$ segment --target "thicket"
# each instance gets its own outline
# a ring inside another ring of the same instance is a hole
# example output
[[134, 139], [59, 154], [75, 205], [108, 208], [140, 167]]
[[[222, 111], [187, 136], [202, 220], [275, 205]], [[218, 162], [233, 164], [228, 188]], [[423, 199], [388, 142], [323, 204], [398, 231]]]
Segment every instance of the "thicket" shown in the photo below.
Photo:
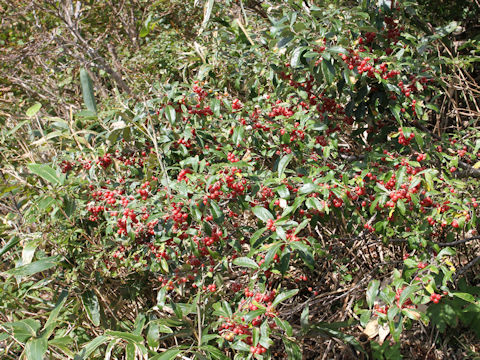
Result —
[[0, 209], [0, 280], [0, 352], [5, 359], [186, 359], [441, 358], [478, 358], [480, 326], [478, 187], [480, 175], [480, 114], [478, 4], [423, 1], [333, 1], [322, 4], [305, 1], [101, 1], [17, 1], [1, 2], [0, 152], [1, 156]]

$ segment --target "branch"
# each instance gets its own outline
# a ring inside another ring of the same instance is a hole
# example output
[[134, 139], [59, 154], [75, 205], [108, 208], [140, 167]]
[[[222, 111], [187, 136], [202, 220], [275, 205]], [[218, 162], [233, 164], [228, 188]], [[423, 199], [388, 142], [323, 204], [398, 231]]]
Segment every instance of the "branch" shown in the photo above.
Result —
[[463, 267], [457, 272], [453, 278], [453, 281], [456, 281], [457, 278], [463, 274], [469, 269], [475, 265], [476, 263], [480, 261], [480, 255], [478, 256]]
[[72, 19], [73, 5], [71, 0], [66, 0], [62, 10], [58, 9], [57, 16], [64, 22], [71, 34], [75, 37], [77, 41], [75, 45], [88, 54], [94, 64], [106, 72], [112, 77], [119, 87], [127, 93], [130, 94], [131, 90], [120, 74], [114, 70], [98, 52], [88, 44], [88, 42], [83, 38], [78, 29], [78, 23], [77, 18], [75, 22]]
[[453, 246], [461, 244], [474, 240], [480, 240], [480, 236], [473, 236], [475, 237], [468, 238], [461, 240], [448, 243], [438, 243], [439, 246]]
[[[468, 177], [480, 178], [480, 169], [477, 169], [473, 167], [465, 162], [464, 162], [460, 160], [458, 161], [458, 165], [461, 169], [465, 170], [458, 173], [458, 176], [463, 178]], [[417, 122], [414, 122], [412, 125], [420, 130], [421, 130], [431, 135], [434, 139], [438, 140], [442, 140], [440, 136], [437, 135], [424, 126]]]

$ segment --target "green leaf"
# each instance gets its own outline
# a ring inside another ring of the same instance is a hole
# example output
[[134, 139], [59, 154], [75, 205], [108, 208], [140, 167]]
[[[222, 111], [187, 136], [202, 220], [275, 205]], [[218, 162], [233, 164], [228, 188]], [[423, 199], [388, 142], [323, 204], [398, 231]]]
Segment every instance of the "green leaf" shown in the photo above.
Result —
[[399, 199], [396, 203], [397, 208], [399, 209], [401, 214], [404, 215], [405, 215], [406, 210], [404, 201], [401, 199]]
[[126, 357], [125, 355], [125, 360], [135, 360], [135, 351], [136, 349], [134, 344], [130, 343], [129, 342], [126, 346], [125, 351]]
[[49, 328], [50, 327], [52, 327], [52, 329], [48, 331], [47, 338], [51, 335], [51, 331], [52, 332], [59, 314], [63, 307], [68, 297], [68, 292], [67, 290], [63, 290], [60, 295], [54, 308], [50, 313], [49, 317], [43, 328], [45, 330]]
[[300, 317], [300, 321], [302, 329], [306, 329], [306, 328], [308, 325], [309, 321], [308, 316], [309, 318], [309, 307], [307, 303], [307, 306], [305, 306], [302, 312]]
[[328, 47], [328, 51], [332, 53], [345, 54], [347, 54], [347, 50], [345, 48], [338, 46], [333, 46], [329, 48]]
[[210, 203], [212, 212], [213, 219], [215, 222], [216, 223], [220, 225], [224, 222], [224, 216], [223, 212], [216, 201], [212, 200], [211, 201]]
[[176, 121], [176, 112], [173, 106], [169, 105], [167, 105], [164, 110], [164, 113], [167, 119], [171, 125], [174, 125]]
[[328, 85], [332, 84], [335, 74], [335, 70], [330, 62], [325, 60], [321, 62], [321, 67], [323, 75]]
[[264, 314], [267, 311], [263, 308], [259, 308], [259, 309], [252, 311], [249, 312], [244, 316], [245, 322], [249, 323], [251, 321], [255, 318], [259, 316]]
[[227, 360], [229, 359], [220, 349], [215, 347], [211, 345], [204, 345], [202, 347], [208, 355], [210, 355], [212, 358], [220, 360]]
[[402, 306], [405, 301], [412, 296], [413, 293], [417, 290], [418, 290], [417, 286], [407, 286], [402, 292], [400, 296], [399, 301], [400, 306]]
[[297, 196], [294, 201], [293, 204], [284, 209], [284, 211], [281, 216], [281, 220], [287, 219], [290, 214], [295, 212], [303, 203], [305, 201], [305, 197], [303, 196]]
[[209, 20], [211, 15], [214, 3], [214, 0], [207, 0], [206, 4], [205, 2], [204, 12], [204, 16], [201, 27], [200, 32], [200, 33], [203, 32], [203, 31]]
[[316, 186], [315, 184], [311, 183], [307, 183], [300, 187], [300, 189], [298, 191], [299, 194], [309, 194], [315, 191], [317, 187]]
[[291, 152], [290, 154], [283, 156], [280, 160], [278, 164], [278, 177], [281, 178], [282, 178], [286, 168], [293, 157], [293, 155]]
[[300, 348], [299, 345], [292, 341], [286, 338], [282, 338], [283, 341], [287, 355], [287, 358], [291, 360], [302, 360], [302, 353]]
[[273, 221], [273, 216], [268, 210], [263, 207], [259, 206], [257, 206], [253, 208], [252, 211], [258, 218], [264, 222], [267, 222], [267, 220], [272, 219]]
[[468, 293], [458, 292], [454, 292], [453, 295], [461, 299], [471, 303], [476, 303], [475, 300], [474, 296]]
[[457, 323], [458, 316], [454, 309], [450, 304], [445, 301], [441, 301], [441, 302], [437, 304], [433, 304], [429, 306], [426, 313], [431, 322], [437, 326], [439, 331], [442, 333], [445, 331], [447, 326], [455, 327]]
[[235, 145], [239, 145], [243, 139], [245, 128], [242, 126], [236, 126], [234, 129], [232, 137], [232, 140]]
[[157, 305], [161, 310], [165, 305], [166, 293], [166, 289], [167, 288], [163, 287], [158, 291], [157, 296]]
[[274, 320], [277, 325], [278, 326], [286, 332], [284, 333], [288, 336], [292, 336], [293, 332], [293, 330], [290, 324], [285, 320], [283, 320], [277, 317], [275, 317]]
[[272, 304], [272, 307], [274, 307], [283, 301], [294, 296], [298, 293], [299, 289], [294, 289], [284, 292], [283, 292], [276, 296], [276, 297]]
[[372, 308], [373, 305], [378, 292], [379, 287], [380, 285], [380, 281], [378, 280], [374, 280], [369, 283], [366, 294], [366, 300], [369, 307], [370, 308]]
[[43, 336], [39, 338], [33, 338], [28, 341], [25, 346], [25, 351], [26, 359], [31, 360], [43, 360], [43, 357], [47, 350], [48, 346], [48, 341], [46, 337]]
[[245, 342], [241, 341], [237, 341], [231, 345], [232, 349], [240, 351], [250, 351], [250, 348]]
[[282, 243], [275, 243], [277, 244], [272, 244], [269, 248], [267, 254], [266, 253], [264, 264], [263, 262], [262, 267], [267, 268], [268, 268], [271, 262], [272, 262], [275, 255], [278, 251], [282, 245]]
[[151, 321], [148, 327], [147, 336], [147, 342], [148, 346], [153, 348], [158, 346], [159, 344], [159, 336], [160, 332], [159, 328], [160, 326], [157, 322]]
[[16, 340], [23, 343], [27, 341], [28, 339], [37, 335], [37, 331], [40, 329], [41, 325], [39, 321], [32, 319], [27, 319], [19, 321], [10, 323], [4, 323], [5, 326], [13, 329], [13, 335]]
[[252, 247], [255, 243], [262, 235], [267, 229], [268, 228], [264, 227], [262, 228], [261, 228], [256, 231], [255, 232], [250, 239], [250, 244]]
[[96, 116], [97, 110], [96, 103], [94, 94], [92, 81], [87, 71], [83, 68], [80, 71], [80, 77], [82, 92], [83, 97], [86, 108], [90, 111], [92, 111]]
[[100, 307], [98, 299], [95, 293], [91, 290], [87, 290], [81, 295], [82, 303], [89, 319], [95, 326], [100, 326]]
[[0, 257], [2, 256], [11, 249], [15, 246], [20, 242], [20, 239], [17, 237], [15, 236], [11, 238], [0, 251]]
[[34, 256], [35, 251], [37, 247], [37, 242], [33, 240], [26, 243], [22, 251], [22, 265], [25, 265], [30, 264]]
[[75, 354], [74, 360], [85, 360], [100, 346], [104, 344], [109, 340], [108, 336], [102, 335], [101, 335], [91, 341], [85, 345], [81, 351], [76, 355]]
[[175, 349], [171, 349], [166, 351], [151, 358], [151, 360], [172, 360], [176, 358], [182, 351], [183, 350]]
[[44, 164], [28, 164], [27, 166], [31, 172], [41, 177], [47, 181], [53, 184], [61, 184], [61, 180], [60, 179], [57, 175], [56, 171], [48, 165]]
[[6, 273], [11, 275], [18, 276], [30, 276], [35, 274], [39, 272], [45, 271], [53, 267], [57, 266], [60, 259], [58, 256], [53, 256], [51, 257], [45, 258], [31, 263], [26, 265], [21, 266], [7, 271]]
[[281, 226], [277, 226], [276, 229], [276, 233], [280, 239], [285, 240], [286, 240], [286, 233], [283, 227]]
[[26, 114], [28, 117], [32, 117], [36, 115], [41, 108], [42, 106], [42, 104], [38, 102], [36, 103], [28, 109], [27, 108]]
[[290, 62], [292, 68], [294, 68], [298, 67], [301, 63], [301, 55], [305, 50], [307, 48], [303, 47], [298, 47], [293, 51], [292, 56]]
[[307, 245], [300, 241], [294, 241], [289, 244], [289, 246], [292, 250], [296, 250], [304, 261], [306, 265], [312, 269], [313, 269], [314, 265], [314, 260], [313, 255], [312, 255], [310, 246]]
[[253, 260], [249, 258], [245, 257], [241, 257], [233, 260], [233, 264], [238, 266], [245, 267], [253, 269], [258, 269], [259, 267], [257, 263]]
[[141, 344], [143, 341], [143, 337], [139, 335], [135, 335], [131, 333], [124, 332], [118, 331], [107, 330], [106, 332], [105, 330], [105, 334], [110, 336], [116, 338], [124, 340], [133, 344]]
[[259, 340], [260, 334], [259, 329], [258, 327], [254, 327], [252, 332], [252, 336], [253, 346], [257, 346]]
[[146, 321], [146, 317], [145, 314], [141, 313], [139, 313], [135, 319], [133, 335], [141, 335], [143, 331], [144, 326]]

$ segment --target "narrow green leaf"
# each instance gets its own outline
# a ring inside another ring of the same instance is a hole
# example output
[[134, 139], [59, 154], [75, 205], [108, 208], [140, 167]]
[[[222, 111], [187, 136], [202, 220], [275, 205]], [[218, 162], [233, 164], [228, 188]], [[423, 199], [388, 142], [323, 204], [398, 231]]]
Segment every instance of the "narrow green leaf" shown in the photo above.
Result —
[[204, 345], [202, 347], [208, 355], [210, 355], [213, 359], [222, 360], [227, 360], [229, 359], [220, 349], [215, 347], [211, 345]]
[[100, 346], [104, 344], [109, 340], [108, 336], [102, 335], [101, 335], [91, 341], [84, 346], [80, 352], [76, 355], [75, 354], [74, 360], [85, 360]]
[[87, 290], [81, 295], [82, 303], [87, 314], [88, 319], [89, 318], [93, 325], [98, 326], [100, 325], [100, 307], [98, 299], [95, 293], [91, 290]]
[[472, 294], [460, 292], [454, 292], [453, 295], [461, 299], [471, 303], [476, 303], [475, 300], [474, 296]]
[[176, 112], [174, 107], [170, 105], [167, 105], [164, 110], [164, 113], [167, 119], [171, 125], [174, 125], [176, 121]]
[[115, 338], [118, 338], [135, 344], [137, 343], [139, 344], [143, 342], [143, 337], [139, 335], [135, 335], [131, 333], [124, 332], [118, 331], [106, 330], [105, 334]]
[[283, 244], [279, 242], [279, 243], [274, 244], [269, 247], [267, 254], [266, 253], [264, 264], [263, 262], [262, 267], [267, 268], [268, 268], [271, 262], [272, 262], [275, 255], [278, 251], [282, 245]]
[[45, 271], [51, 268], [56, 266], [61, 259], [57, 256], [53, 256], [51, 257], [45, 258], [20, 267], [9, 270], [5, 273], [12, 275], [17, 276], [30, 276], [39, 272]]
[[286, 240], [286, 233], [283, 227], [281, 226], [277, 226], [276, 229], [276, 233], [280, 239], [285, 240]]
[[160, 329], [159, 331], [160, 324], [154, 321], [153, 321], [149, 323], [147, 334], [147, 342], [148, 346], [153, 348], [158, 346], [159, 344], [159, 339]]
[[172, 360], [176, 358], [182, 351], [183, 350], [175, 349], [171, 349], [166, 351], [151, 358], [151, 360]]
[[280, 328], [284, 330], [286, 335], [288, 336], [292, 336], [293, 334], [293, 329], [289, 322], [285, 320], [283, 320], [277, 317], [275, 317], [274, 320], [277, 325]]
[[126, 357], [125, 355], [125, 360], [134, 360], [136, 359], [135, 355], [135, 351], [136, 349], [134, 344], [130, 343], [129, 342], [126, 346], [125, 351]]
[[48, 346], [48, 341], [46, 337], [43, 336], [39, 338], [33, 338], [28, 341], [25, 346], [25, 354], [27, 359], [30, 360], [43, 360], [43, 357], [47, 350]]
[[47, 181], [53, 184], [61, 184], [61, 180], [60, 179], [57, 175], [56, 171], [48, 165], [44, 164], [28, 164], [27, 166], [31, 172], [41, 177]]
[[85, 105], [88, 110], [91, 111], [96, 114], [97, 110], [95, 98], [94, 94], [92, 81], [87, 71], [83, 68], [80, 71], [80, 78], [82, 90], [82, 93]]
[[400, 199], [396, 202], [396, 206], [399, 210], [402, 215], [405, 215], [406, 209], [404, 201], [401, 199]]
[[284, 301], [294, 296], [298, 293], [299, 289], [295, 289], [284, 292], [283, 292], [276, 296], [276, 297], [272, 304], [272, 307], [274, 307], [283, 301]]
[[25, 265], [30, 264], [34, 256], [36, 248], [37, 248], [37, 242], [35, 241], [30, 241], [25, 244], [23, 249], [22, 252], [22, 265]]
[[224, 221], [224, 216], [223, 212], [218, 204], [215, 200], [211, 200], [210, 202], [212, 213], [213, 219], [217, 224], [221, 225]]
[[206, 4], [205, 2], [204, 12], [204, 16], [200, 32], [202, 32], [207, 24], [211, 16], [212, 11], [214, 3], [214, 0], [207, 0]]
[[308, 303], [303, 310], [300, 317], [300, 321], [302, 329], [306, 329], [306, 328], [308, 325], [309, 321], [308, 316], [309, 318], [309, 308]]
[[11, 238], [0, 251], [0, 257], [2, 256], [11, 249], [15, 246], [20, 242], [20, 239], [17, 237], [15, 236]]
[[328, 51], [332, 53], [345, 54], [347, 54], [347, 50], [345, 48], [338, 46], [333, 46], [329, 48], [328, 47]]
[[283, 341], [287, 355], [287, 358], [291, 360], [302, 360], [302, 353], [300, 348], [299, 345], [292, 341], [286, 338], [282, 338]]
[[255, 232], [250, 239], [250, 245], [252, 245], [252, 247], [255, 243], [262, 235], [266, 230], [266, 227], [262, 227], [264, 228], [261, 228], [256, 231]]
[[290, 62], [292, 68], [294, 68], [298, 67], [301, 63], [301, 55], [305, 50], [307, 48], [303, 47], [298, 47], [293, 51]]
[[[60, 295], [54, 308], [50, 313], [49, 317], [47, 321], [44, 326], [44, 330], [53, 325], [57, 325], [55, 323], [57, 319], [59, 314], [63, 307], [68, 297], [68, 292], [67, 290], [63, 290]], [[52, 333], [48, 334], [49, 335]]]
[[257, 263], [253, 260], [249, 258], [245, 257], [241, 257], [233, 260], [233, 264], [241, 267], [245, 267], [253, 269], [258, 269], [259, 267]]
[[293, 157], [293, 155], [291, 152], [290, 154], [283, 156], [280, 160], [278, 164], [278, 177], [281, 179], [289, 163]]
[[242, 126], [236, 126], [234, 129], [232, 137], [232, 140], [235, 145], [239, 145], [243, 139], [245, 130], [246, 129]]
[[369, 307], [370, 308], [372, 308], [373, 305], [378, 292], [379, 287], [380, 285], [380, 281], [378, 280], [374, 280], [369, 283], [366, 294], [366, 300]]

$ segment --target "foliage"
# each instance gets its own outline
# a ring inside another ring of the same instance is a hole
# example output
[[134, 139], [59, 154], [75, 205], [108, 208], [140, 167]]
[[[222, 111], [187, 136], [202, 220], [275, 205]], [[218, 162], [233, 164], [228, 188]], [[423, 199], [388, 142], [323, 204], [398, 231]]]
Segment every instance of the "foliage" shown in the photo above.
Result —
[[[26, 71], [33, 57], [28, 59], [8, 77], [9, 94], [25, 115], [4, 117], [2, 132], [2, 246], [1, 344], [9, 358], [126, 358], [174, 359], [179, 355], [201, 359], [286, 358], [301, 359], [310, 338], [334, 338], [347, 345], [347, 352], [387, 358], [401, 354], [402, 337], [420, 321], [445, 334], [450, 327], [478, 334], [479, 294], [475, 252], [479, 226], [477, 207], [480, 147], [475, 119], [437, 121], [436, 113], [442, 115], [446, 71], [456, 64], [437, 56], [438, 49], [458, 27], [447, 24], [430, 33], [419, 26], [414, 3], [375, 5], [363, 0], [358, 6], [336, 4], [322, 7], [301, 2], [217, 2], [193, 3], [128, 1], [120, 9], [112, 2], [73, 5], [66, 1], [42, 4], [39, 23], [45, 34], [55, 28], [71, 55], [46, 61], [69, 70], [52, 78], [73, 90], [50, 91], [66, 98], [48, 102], [38, 73]], [[355, 328], [360, 325], [369, 338], [372, 324], [384, 330], [384, 338], [366, 347]], [[29, 35], [3, 35], [12, 55]], [[92, 47], [102, 36], [105, 23], [116, 42]], [[11, 30], [40, 15], [27, 7], [21, 22], [11, 23]], [[118, 13], [121, 25], [113, 25], [108, 12]], [[331, 312], [328, 321], [317, 321], [318, 314]]]

